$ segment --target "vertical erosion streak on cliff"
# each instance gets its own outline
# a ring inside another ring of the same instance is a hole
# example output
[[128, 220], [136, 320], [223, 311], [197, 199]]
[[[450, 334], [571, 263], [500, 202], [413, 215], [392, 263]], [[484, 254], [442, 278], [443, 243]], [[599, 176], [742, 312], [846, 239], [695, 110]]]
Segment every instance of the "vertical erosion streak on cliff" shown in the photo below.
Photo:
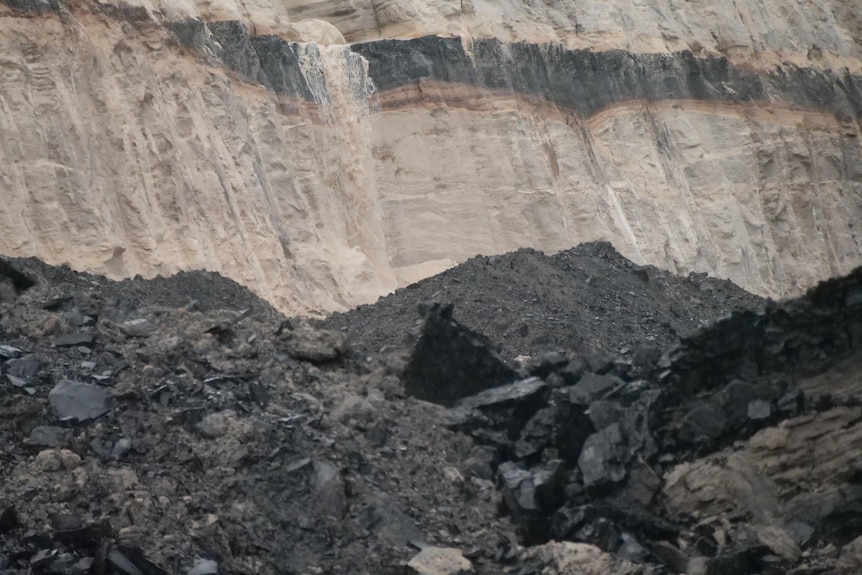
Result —
[[323, 225], [339, 228], [338, 233], [319, 236], [323, 249], [333, 259], [327, 263], [339, 271], [335, 283], [350, 296], [341, 300], [344, 306], [371, 299], [396, 287], [394, 276], [390, 270], [386, 249], [386, 240], [381, 216], [374, 165], [369, 103], [375, 88], [368, 75], [367, 61], [344, 46], [321, 46], [314, 44], [299, 44], [297, 48], [299, 65], [311, 96], [318, 108], [316, 114], [321, 126], [316, 141], [317, 153], [328, 160], [322, 166], [322, 182], [330, 193], [321, 193], [321, 189], [312, 191], [325, 206], [321, 206], [328, 221]]

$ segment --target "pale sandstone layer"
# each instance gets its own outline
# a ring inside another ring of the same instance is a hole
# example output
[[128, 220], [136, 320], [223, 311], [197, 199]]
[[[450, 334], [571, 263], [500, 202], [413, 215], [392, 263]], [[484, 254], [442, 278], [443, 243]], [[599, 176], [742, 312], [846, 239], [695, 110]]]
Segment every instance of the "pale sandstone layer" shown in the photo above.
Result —
[[381, 158], [378, 178], [383, 221], [389, 243], [400, 247], [390, 258], [402, 281], [418, 279], [476, 254], [513, 250], [526, 245], [554, 252], [584, 241], [611, 239], [620, 252], [638, 263], [650, 263], [675, 272], [708, 271], [762, 295], [782, 296], [798, 293], [820, 279], [848, 271], [862, 262], [862, 245], [855, 232], [862, 209], [857, 128], [843, 135], [833, 115], [761, 109], [692, 102], [632, 103], [617, 106], [582, 122], [574, 116], [533, 109], [523, 102], [484, 100], [493, 107], [480, 111], [442, 105], [381, 112], [373, 117], [375, 148]]
[[[147, 5], [135, 20], [85, 4], [54, 14], [0, 13], [0, 179], [7, 207], [0, 212], [0, 253], [31, 256], [117, 277], [138, 274], [149, 276], [199, 268], [219, 271], [243, 283], [288, 312], [330, 311], [368, 302], [404, 283], [429, 275], [477, 253], [498, 253], [525, 246], [554, 251], [585, 241], [610, 240], [630, 258], [680, 272], [707, 271], [764, 295], [786, 296], [862, 263], [862, 244], [855, 233], [862, 210], [861, 128], [854, 117], [767, 100], [739, 103], [680, 100], [618, 101], [586, 116], [531, 94], [423, 80], [377, 93], [368, 76], [368, 62], [345, 46], [295, 45], [303, 94], [279, 94], [225, 67], [214, 52], [182, 48], [163, 20], [168, 7]], [[273, 27], [297, 22], [296, 16], [327, 16], [316, 3], [258, 6], [249, 30], [264, 29], [261, 14], [271, 14]], [[228, 22], [252, 14], [226, 4], [171, 5], [174, 21], [198, 14]], [[833, 19], [822, 26], [836, 42], [850, 34]], [[835, 48], [835, 55], [854, 58], [859, 45]]]

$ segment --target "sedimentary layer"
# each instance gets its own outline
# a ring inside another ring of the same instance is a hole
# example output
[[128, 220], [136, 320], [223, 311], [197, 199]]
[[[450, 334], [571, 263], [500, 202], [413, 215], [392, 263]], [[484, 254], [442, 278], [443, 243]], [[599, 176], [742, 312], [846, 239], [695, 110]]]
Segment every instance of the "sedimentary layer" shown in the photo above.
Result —
[[[564, 23], [541, 34], [493, 37], [467, 25], [491, 7], [477, 1], [457, 18], [468, 37], [438, 28], [434, 36], [339, 45], [342, 40], [417, 35], [402, 28], [407, 2], [378, 7], [379, 26], [368, 26], [362, 2], [339, 16], [330, 3], [285, 3], [282, 7], [148, 4], [114, 6], [82, 3], [45, 5], [17, 1], [0, 10], [0, 130], [0, 178], [9, 207], [1, 212], [0, 252], [29, 255], [117, 277], [206, 267], [236, 279], [290, 313], [341, 309], [364, 302], [479, 253], [499, 253], [526, 246], [553, 252], [584, 241], [609, 240], [629, 258], [679, 272], [699, 271], [725, 277], [756, 293], [778, 297], [795, 294], [824, 278], [847, 272], [862, 261], [862, 244], [855, 231], [862, 213], [861, 114], [857, 9], [839, 2], [816, 8], [829, 16], [790, 46], [791, 32], [752, 33], [746, 46], [701, 44], [695, 31], [684, 41], [622, 46], [618, 12], [591, 21], [580, 6], [569, 10], [584, 29], [572, 36]], [[751, 9], [726, 14], [704, 3], [682, 10], [672, 5], [664, 16], [695, 18], [732, 36], [730, 21], [758, 22]], [[587, 28], [608, 25], [605, 44]], [[789, 23], [812, 7], [782, 11]], [[799, 58], [806, 37], [820, 49]], [[528, 15], [535, 22], [552, 20], [550, 11]], [[773, 55], [792, 53], [782, 65], [768, 64]], [[422, 10], [443, 10], [443, 3], [431, 3]], [[500, 5], [514, 15], [525, 7]]]

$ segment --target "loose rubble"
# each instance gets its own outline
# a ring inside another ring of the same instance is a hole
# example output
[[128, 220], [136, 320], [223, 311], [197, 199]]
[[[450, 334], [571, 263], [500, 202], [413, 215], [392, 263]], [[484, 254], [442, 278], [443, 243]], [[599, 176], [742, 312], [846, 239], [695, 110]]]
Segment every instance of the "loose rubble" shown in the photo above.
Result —
[[[0, 305], [0, 572], [163, 574], [261, 573], [438, 574], [688, 573], [857, 573], [862, 549], [862, 402], [862, 270], [825, 282], [797, 301], [764, 303], [723, 282], [697, 277], [683, 279], [632, 264], [602, 244], [577, 248], [549, 259], [530, 251], [477, 260], [349, 314], [318, 322], [282, 317], [249, 292], [215, 274], [195, 273], [164, 279], [115, 282], [27, 260], [1, 260], [0, 272], [16, 295]], [[560, 322], [526, 314], [564, 300], [555, 294], [583, 296], [570, 305], [605, 306], [601, 326], [558, 307]], [[517, 299], [526, 333], [506, 314], [479, 313]], [[513, 276], [549, 289], [526, 303]], [[641, 284], [645, 291], [623, 307], [620, 289]], [[495, 320], [514, 327], [505, 346], [492, 326]], [[578, 330], [573, 339], [560, 340], [564, 323]], [[572, 266], [564, 282], [558, 264]]]

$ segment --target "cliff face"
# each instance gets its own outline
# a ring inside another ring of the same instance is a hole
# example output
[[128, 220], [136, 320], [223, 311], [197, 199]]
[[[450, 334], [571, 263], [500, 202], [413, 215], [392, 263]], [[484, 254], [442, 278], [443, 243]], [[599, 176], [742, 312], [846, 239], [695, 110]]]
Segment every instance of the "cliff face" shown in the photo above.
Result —
[[856, 233], [862, 213], [862, 9], [853, 2], [737, 2], [732, 10], [717, 2], [556, 2], [553, 8], [518, 2], [265, 2], [45, 3], [9, 0], [0, 9], [0, 180], [7, 206], [0, 210], [0, 252], [41, 258], [116, 277], [203, 268], [219, 271], [247, 285], [287, 312], [339, 309], [361, 303], [478, 253], [498, 253], [526, 246], [552, 251], [590, 240], [610, 240], [627, 257], [679, 272], [707, 271], [763, 295], [787, 296], [862, 263], [862, 241]]

